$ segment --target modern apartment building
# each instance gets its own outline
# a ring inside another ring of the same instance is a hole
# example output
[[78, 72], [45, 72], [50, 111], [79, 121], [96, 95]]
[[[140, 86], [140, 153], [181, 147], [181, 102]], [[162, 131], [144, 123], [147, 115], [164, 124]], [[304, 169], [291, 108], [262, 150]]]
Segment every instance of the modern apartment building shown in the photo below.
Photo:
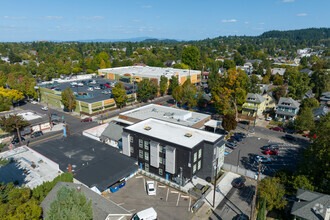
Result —
[[205, 179], [214, 179], [216, 163], [218, 159], [218, 172], [224, 163], [224, 145], [223, 136], [221, 135], [161, 120], [150, 118], [145, 120], [124, 128], [122, 137], [123, 147], [123, 153], [138, 160], [138, 165], [143, 169], [166, 179], [177, 183], [183, 186], [188, 181], [195, 176]]

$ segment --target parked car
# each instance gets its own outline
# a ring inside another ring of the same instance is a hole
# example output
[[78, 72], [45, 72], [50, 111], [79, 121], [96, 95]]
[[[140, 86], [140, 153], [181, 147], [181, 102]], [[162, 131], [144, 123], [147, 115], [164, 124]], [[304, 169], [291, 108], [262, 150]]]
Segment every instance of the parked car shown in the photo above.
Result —
[[271, 117], [267, 117], [266, 120], [267, 121], [272, 121], [272, 118]]
[[93, 88], [95, 87], [91, 86], [86, 90], [89, 91], [93, 91], [95, 89]]
[[235, 216], [233, 220], [249, 220], [249, 217], [245, 214], [237, 214], [239, 215]]
[[228, 142], [235, 143], [236, 145], [237, 142], [238, 141], [232, 138], [231, 138], [227, 140]]
[[271, 163], [271, 159], [267, 157], [263, 156], [259, 156], [259, 155], [255, 157], [255, 161], [258, 163]]
[[72, 82], [69, 84], [73, 85], [77, 85], [77, 82]]
[[43, 106], [41, 109], [45, 111], [49, 110], [48, 109], [48, 107], [47, 106]]
[[286, 134], [284, 137], [286, 140], [291, 141], [295, 141], [296, 139], [294, 136]]
[[291, 129], [286, 129], [283, 131], [289, 134], [295, 134], [295, 131]]
[[51, 113], [50, 118], [51, 116], [51, 121], [60, 121], [61, 119], [61, 117], [54, 113]]
[[81, 82], [77, 84], [77, 85], [81, 87], [85, 85]]
[[230, 137], [233, 138], [239, 142], [243, 141], [242, 140], [242, 137], [240, 136], [235, 136], [237, 135]]
[[95, 84], [98, 83], [94, 80], [90, 80], [90, 84]]
[[234, 143], [227, 142], [225, 145], [230, 148], [234, 149], [237, 148], [237, 145]]
[[236, 136], [239, 136], [243, 138], [246, 138], [247, 136], [245, 133], [241, 132], [237, 132], [233, 134]]
[[98, 86], [95, 86], [94, 88], [95, 90], [99, 90], [102, 89]]
[[111, 87], [109, 84], [105, 83], [103, 85], [108, 88], [112, 88]]
[[275, 149], [278, 150], [279, 148], [277, 144], [269, 144], [271, 145], [267, 145], [260, 148], [263, 150]]
[[278, 155], [278, 150], [277, 149], [273, 149], [269, 148], [269, 149], [263, 151], [264, 154], [269, 155]]
[[146, 209], [136, 213], [136, 215], [135, 213], [131, 219], [132, 220], [156, 220], [157, 218], [157, 212], [151, 207], [147, 209]]
[[239, 121], [239, 123], [247, 125], [251, 124], [250, 123], [249, 121]]
[[233, 187], [240, 189], [243, 188], [246, 181], [245, 177], [240, 176], [242, 177], [236, 178], [235, 181], [234, 179], [232, 183]]
[[279, 131], [283, 132], [283, 129], [280, 127], [271, 127], [270, 130]]
[[[12, 141], [11, 143], [13, 144], [18, 143], [19, 143], [19, 138], [17, 137], [15, 137]], [[21, 137], [21, 141], [25, 141], [25, 138], [23, 137]]]
[[146, 185], [147, 183], [147, 191], [148, 195], [156, 195], [156, 192], [155, 185], [154, 181], [147, 181]]
[[85, 118], [81, 119], [81, 122], [92, 122], [92, 118], [90, 117]]
[[291, 195], [285, 195], [283, 196], [285, 200], [293, 202], [295, 202], [299, 200], [295, 197], [297, 196]]
[[37, 104], [38, 102], [34, 100], [34, 101], [31, 102], [31, 104]]
[[42, 131], [36, 131], [32, 133], [30, 137], [33, 138], [38, 137], [44, 134], [43, 133]]

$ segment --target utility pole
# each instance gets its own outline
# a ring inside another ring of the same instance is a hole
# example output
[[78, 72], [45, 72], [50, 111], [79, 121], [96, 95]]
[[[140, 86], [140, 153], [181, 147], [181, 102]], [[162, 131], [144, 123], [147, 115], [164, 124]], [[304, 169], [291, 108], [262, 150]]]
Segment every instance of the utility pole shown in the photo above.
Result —
[[53, 126], [51, 119], [49, 106], [48, 101], [48, 94], [47, 97], [47, 107], [49, 121], [50, 129], [51, 131]]
[[215, 196], [216, 192], [217, 180], [218, 164], [218, 157], [216, 160], [216, 169], [214, 177], [214, 187], [213, 202], [213, 208], [215, 208]]
[[258, 170], [258, 174], [257, 179], [256, 189], [253, 199], [251, 206], [252, 206], [251, 208], [250, 219], [253, 220], [254, 218], [255, 208], [256, 202], [256, 198], [258, 190], [258, 185], [260, 172], [261, 166], [261, 162], [259, 162]]

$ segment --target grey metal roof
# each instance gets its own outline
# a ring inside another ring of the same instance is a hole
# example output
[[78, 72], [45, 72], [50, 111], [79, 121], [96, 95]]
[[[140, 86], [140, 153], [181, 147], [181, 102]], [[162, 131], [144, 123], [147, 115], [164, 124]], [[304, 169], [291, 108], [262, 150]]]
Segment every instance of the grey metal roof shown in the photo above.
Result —
[[321, 101], [329, 101], [330, 99], [330, 92], [325, 92], [324, 94], [323, 92], [320, 98]]
[[276, 110], [276, 114], [281, 115], [291, 116], [295, 116], [297, 115], [293, 112], [284, 111]]
[[306, 73], [310, 76], [313, 72], [312, 70], [305, 68], [300, 71], [298, 72], [301, 73]]
[[266, 99], [260, 95], [255, 93], [248, 93], [246, 100], [248, 102], [257, 103], [259, 104], [265, 101]]
[[317, 220], [324, 219], [327, 208], [330, 206], [330, 196], [328, 195], [310, 191], [299, 189], [298, 188], [297, 194], [297, 198], [300, 199], [300, 202], [294, 202], [294, 203], [291, 210], [291, 214], [304, 219], [313, 220]]
[[281, 97], [278, 103], [278, 107], [284, 107], [299, 108], [300, 104], [295, 100], [291, 98], [289, 98]]
[[322, 116], [326, 116], [326, 115], [329, 111], [327, 107], [325, 106], [321, 106], [321, 107], [313, 109], [312, 111], [314, 116], [314, 119], [316, 120], [320, 119], [318, 118]]
[[43, 217], [45, 218], [49, 209], [51, 202], [55, 200], [57, 192], [61, 187], [73, 188], [78, 189], [80, 186], [81, 192], [85, 195], [87, 199], [92, 201], [91, 205], [93, 209], [93, 219], [98, 220], [105, 220], [109, 214], [116, 219], [119, 219], [124, 216], [130, 216], [131, 214], [130, 212], [108, 199], [107, 199], [81, 184], [70, 183], [66, 182], [58, 182], [45, 198], [40, 205], [43, 210]]
[[109, 123], [109, 124], [105, 129], [101, 135], [100, 138], [102, 140], [110, 139], [113, 140], [118, 141], [122, 139], [123, 126], [121, 126], [117, 124], [113, 123]]

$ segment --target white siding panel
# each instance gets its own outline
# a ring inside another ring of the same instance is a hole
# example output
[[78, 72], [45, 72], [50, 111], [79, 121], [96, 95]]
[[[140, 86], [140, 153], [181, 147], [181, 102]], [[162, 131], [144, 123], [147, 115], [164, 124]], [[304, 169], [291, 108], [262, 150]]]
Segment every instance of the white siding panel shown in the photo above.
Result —
[[132, 156], [130, 154], [130, 134], [125, 132], [123, 132], [122, 137], [123, 155], [124, 154], [128, 156]]
[[159, 168], [159, 143], [154, 141], [150, 141], [150, 165], [154, 167]]

